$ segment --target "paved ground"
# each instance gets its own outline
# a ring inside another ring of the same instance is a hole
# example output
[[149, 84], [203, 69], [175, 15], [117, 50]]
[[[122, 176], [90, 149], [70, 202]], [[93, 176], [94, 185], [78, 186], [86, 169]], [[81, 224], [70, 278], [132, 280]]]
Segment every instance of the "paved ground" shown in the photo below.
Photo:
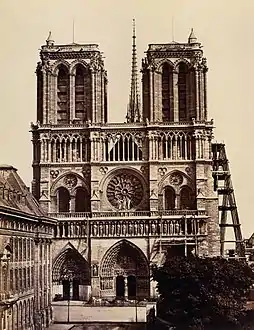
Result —
[[109, 324], [89, 324], [85, 325], [75, 326], [74, 327], [70, 329], [75, 330], [102, 330], [100, 329], [107, 330], [142, 330], [146, 329], [145, 326], [146, 325], [140, 324], [121, 324], [117, 325]]
[[55, 324], [51, 325], [48, 329], [49, 330], [67, 330], [71, 329], [76, 325], [72, 324]]
[[102, 330], [100, 329], [107, 330], [144, 330], [146, 329], [144, 324], [118, 324], [120, 325], [112, 324], [106, 324], [99, 323], [95, 324], [76, 325], [66, 324], [54, 324], [49, 327], [49, 330]]

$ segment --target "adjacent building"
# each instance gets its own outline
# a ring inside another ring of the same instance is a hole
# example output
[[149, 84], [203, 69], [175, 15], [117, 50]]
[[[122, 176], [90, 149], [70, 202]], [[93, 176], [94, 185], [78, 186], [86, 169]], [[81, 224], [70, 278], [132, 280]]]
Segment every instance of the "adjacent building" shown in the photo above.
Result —
[[38, 203], [29, 191], [19, 176], [15, 168], [7, 165], [1, 165], [0, 168], [0, 329], [4, 330], [31, 329], [43, 329], [49, 325], [52, 319], [51, 300], [52, 272], [52, 247], [53, 229], [55, 224], [55, 220], [47, 218], [41, 210]]

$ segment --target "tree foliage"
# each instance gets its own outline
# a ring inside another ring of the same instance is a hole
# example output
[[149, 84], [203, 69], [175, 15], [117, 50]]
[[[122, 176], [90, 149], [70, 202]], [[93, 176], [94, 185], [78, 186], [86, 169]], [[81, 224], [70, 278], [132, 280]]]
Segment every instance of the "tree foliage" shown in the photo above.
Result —
[[180, 256], [172, 257], [169, 254], [163, 266], [159, 268], [155, 268], [153, 272], [153, 278], [157, 283], [157, 288], [160, 295], [158, 306], [158, 312], [161, 317], [168, 321], [178, 329], [185, 329], [189, 328], [204, 329], [205, 325], [210, 323], [217, 324], [236, 324], [241, 316], [243, 315], [247, 298], [252, 281], [253, 275], [252, 271], [245, 261], [239, 261], [235, 259], [228, 260], [218, 257], [201, 258], [196, 256], [184, 257]]

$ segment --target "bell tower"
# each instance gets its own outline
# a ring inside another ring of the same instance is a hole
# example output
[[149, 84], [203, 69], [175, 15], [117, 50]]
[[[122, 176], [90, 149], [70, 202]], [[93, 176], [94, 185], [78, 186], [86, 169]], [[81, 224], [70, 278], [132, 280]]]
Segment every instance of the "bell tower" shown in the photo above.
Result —
[[[79, 44], [75, 43], [64, 45], [55, 44], [50, 31], [46, 44], [41, 47], [40, 58], [36, 68], [37, 82], [37, 123], [32, 125], [33, 139], [33, 177], [32, 188], [34, 196], [39, 200], [46, 212], [54, 212], [54, 203], [49, 203], [52, 198], [52, 181], [64, 171], [78, 170], [82, 176], [82, 169], [90, 160], [90, 140], [89, 125], [107, 123], [107, 74], [104, 68], [103, 58], [97, 44]], [[70, 205], [72, 204], [70, 195]]]
[[194, 34], [192, 29], [187, 43], [180, 43], [174, 42], [167, 44], [150, 44], [147, 53], [147, 55], [142, 64], [143, 70], [143, 92], [144, 120], [148, 120], [154, 122], [191, 122], [193, 119], [197, 121], [203, 121], [207, 120], [206, 74], [208, 70], [201, 46]]
[[187, 43], [174, 42], [163, 44], [150, 44], [142, 63], [143, 113], [143, 121], [146, 122], [149, 141], [149, 155], [148, 159], [150, 170], [149, 178], [150, 190], [150, 210], [155, 210], [165, 215], [175, 213], [184, 216], [191, 210], [197, 210], [197, 214], [205, 215], [206, 238], [206, 243], [200, 243], [200, 253], [219, 255], [218, 196], [213, 190], [211, 141], [213, 136], [213, 121], [207, 119], [207, 81], [206, 77], [208, 69], [206, 59], [203, 55], [201, 43], [197, 39], [192, 28]]

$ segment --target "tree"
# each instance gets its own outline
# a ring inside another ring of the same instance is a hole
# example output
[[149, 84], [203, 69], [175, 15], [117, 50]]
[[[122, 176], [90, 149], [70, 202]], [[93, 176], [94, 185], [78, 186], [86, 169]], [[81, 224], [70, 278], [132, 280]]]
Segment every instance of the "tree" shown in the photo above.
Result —
[[252, 283], [253, 275], [252, 271], [245, 261], [239, 261], [235, 259], [228, 260], [221, 257], [211, 257], [203, 258], [195, 256], [184, 257], [180, 256], [171, 257], [169, 253], [163, 266], [153, 270], [153, 278], [157, 283], [157, 287], [160, 297], [158, 303], [158, 314], [173, 325], [178, 329], [203, 329], [206, 324], [237, 324], [239, 318], [243, 315], [250, 287]]

